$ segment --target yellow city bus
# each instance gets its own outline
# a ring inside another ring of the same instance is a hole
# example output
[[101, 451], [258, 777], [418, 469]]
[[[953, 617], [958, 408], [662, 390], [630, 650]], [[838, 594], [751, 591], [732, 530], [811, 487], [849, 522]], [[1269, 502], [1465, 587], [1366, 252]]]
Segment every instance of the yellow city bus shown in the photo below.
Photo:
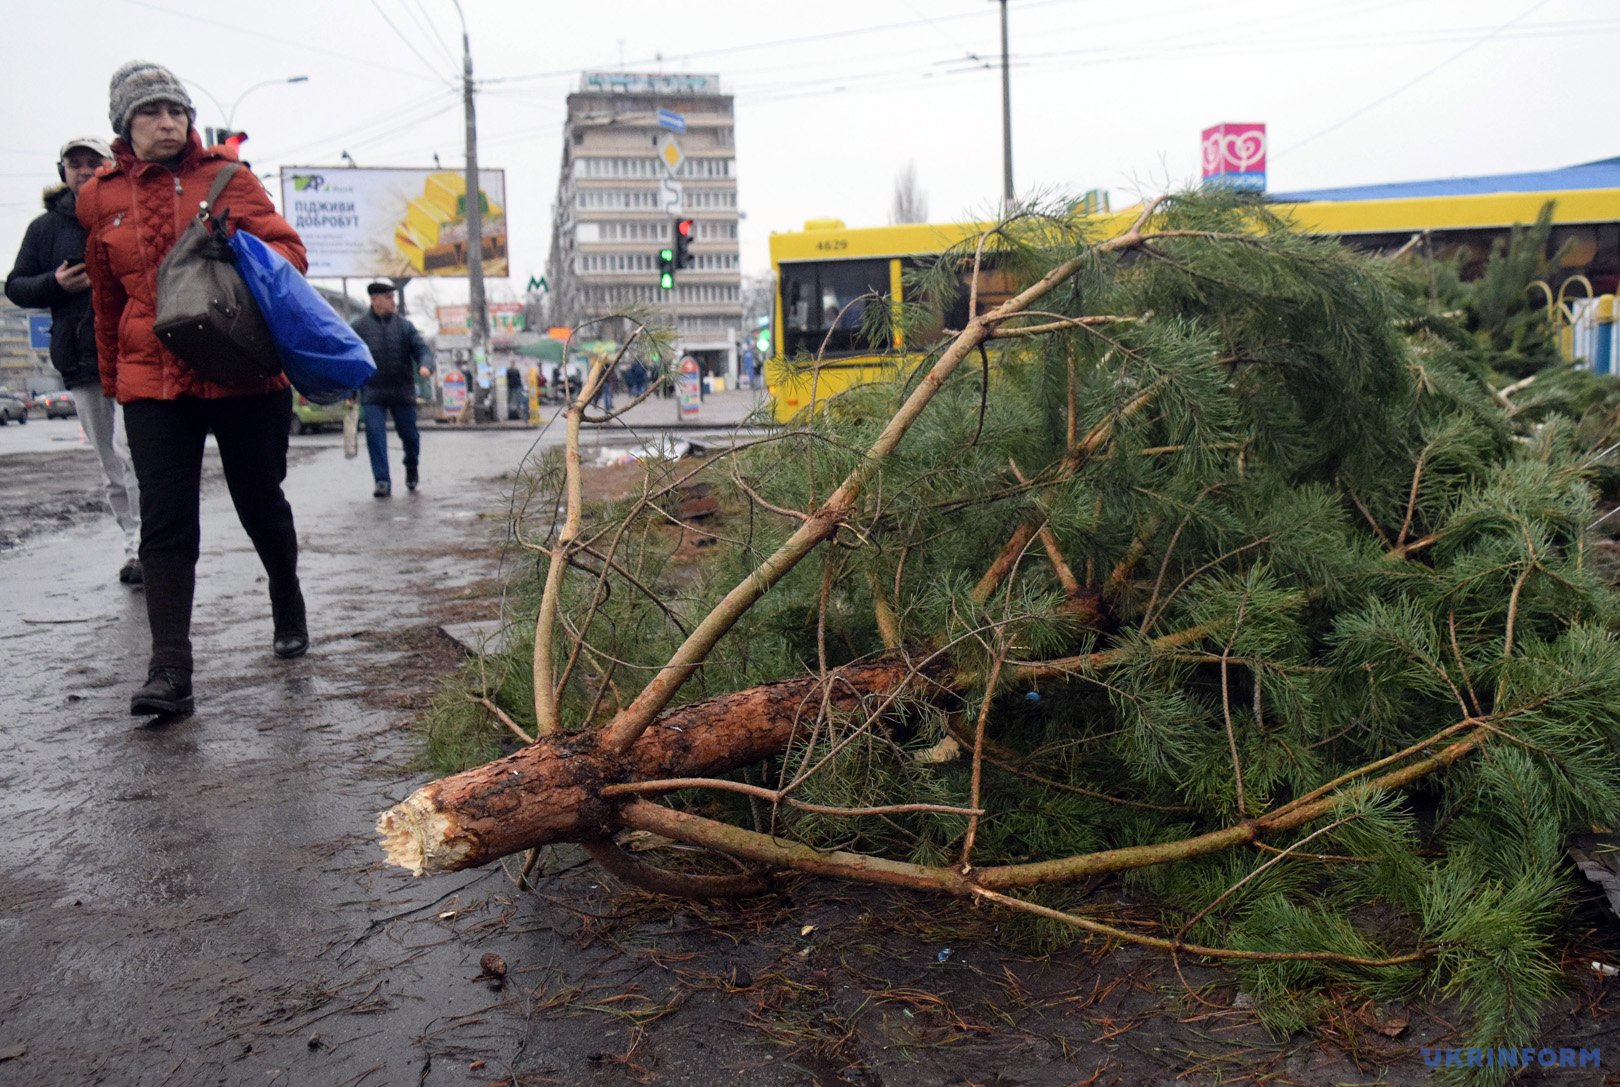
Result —
[[[906, 355], [907, 345], [899, 332], [882, 352], [859, 335], [864, 307], [873, 295], [904, 302], [906, 270], [930, 264], [944, 253], [994, 226], [989, 223], [920, 224], [850, 229], [837, 219], [809, 220], [802, 231], [771, 234], [770, 253], [776, 288], [772, 355], [764, 370], [777, 421], [785, 423], [850, 387], [890, 375]], [[1460, 260], [1466, 277], [1483, 265], [1494, 243], [1517, 225], [1532, 224], [1548, 201], [1555, 204], [1549, 250], [1561, 254], [1561, 280], [1581, 277], [1595, 293], [1613, 292], [1620, 281], [1620, 189], [1615, 187], [1276, 203], [1271, 207], [1306, 233], [1337, 237], [1358, 248], [1388, 253], [1419, 244], [1434, 258]], [[1140, 208], [1088, 217], [1101, 238], [1119, 233], [1135, 220]], [[1008, 297], [982, 274], [977, 310], [982, 313]], [[954, 308], [944, 313], [941, 328], [962, 328], [968, 319], [965, 289]]]
[[[807, 220], [804, 231], [770, 235], [770, 254], [776, 289], [771, 358], [766, 361], [765, 376], [777, 420], [784, 423], [849, 388], [891, 375], [909, 350], [904, 333], [897, 330], [884, 351], [879, 351], [860, 333], [867, 305], [879, 305], [874, 296], [900, 303], [906, 302], [906, 272], [934, 263], [940, 255], [996, 226], [992, 223], [915, 224], [851, 229], [838, 219]], [[981, 273], [977, 310], [981, 313], [1008, 298], [993, 271]], [[962, 328], [968, 320], [965, 289], [955, 305], [946, 309], [938, 328], [913, 337], [931, 341], [941, 328]], [[1107, 220], [1132, 221], [1125, 216], [1102, 216]]]

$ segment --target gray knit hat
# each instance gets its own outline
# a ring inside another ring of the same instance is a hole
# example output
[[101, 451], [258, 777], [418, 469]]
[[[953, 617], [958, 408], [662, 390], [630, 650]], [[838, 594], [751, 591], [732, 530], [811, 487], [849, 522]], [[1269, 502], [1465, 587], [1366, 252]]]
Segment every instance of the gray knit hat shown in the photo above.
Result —
[[195, 111], [191, 100], [180, 80], [168, 69], [156, 64], [140, 61], [131, 61], [117, 69], [110, 80], [109, 89], [110, 101], [109, 118], [115, 131], [125, 138], [129, 138], [130, 124], [135, 112], [143, 106], [160, 101], [174, 102], [184, 106], [195, 120]]

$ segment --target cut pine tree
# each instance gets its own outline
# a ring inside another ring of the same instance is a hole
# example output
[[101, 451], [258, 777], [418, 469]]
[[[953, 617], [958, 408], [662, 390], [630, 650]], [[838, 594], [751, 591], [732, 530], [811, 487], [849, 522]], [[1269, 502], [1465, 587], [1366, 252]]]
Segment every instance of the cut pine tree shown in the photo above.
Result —
[[[389, 859], [419, 873], [453, 870], [549, 842], [582, 841], [618, 875], [663, 891], [735, 892], [783, 869], [973, 897], [1075, 930], [1228, 960], [1278, 1030], [1306, 1022], [1323, 987], [1443, 993], [1461, 1002], [1479, 1045], [1523, 1045], [1558, 978], [1559, 927], [1568, 907], [1564, 837], [1620, 810], [1620, 678], [1615, 593], [1588, 565], [1591, 455], [1557, 416], [1514, 419], [1476, 357], [1397, 265], [1299, 236], [1242, 197], [1198, 195], [1155, 203], [1121, 236], [1094, 238], [1065, 218], [1024, 215], [906, 278], [905, 305], [880, 297], [852, 304], [872, 344], [920, 343], [963, 287], [975, 302], [987, 271], [1018, 288], [925, 353], [895, 358], [894, 379], [844, 392], [813, 418], [616, 502], [587, 508], [579, 481], [578, 423], [607, 363], [600, 360], [570, 415], [569, 443], [550, 476], [568, 516], [518, 540], [541, 554], [544, 577], [521, 588], [535, 632], [503, 665], [533, 682], [477, 692], [463, 705], [539, 739], [505, 758], [428, 784], [380, 819]], [[611, 837], [630, 827], [729, 857], [751, 873], [746, 881], [665, 871], [617, 851]], [[668, 532], [691, 474], [701, 474], [726, 516], [683, 528], [712, 540], [701, 576], [671, 568]], [[1160, 909], [1160, 932], [1123, 931], [1088, 915], [1079, 888], [1110, 872]]]

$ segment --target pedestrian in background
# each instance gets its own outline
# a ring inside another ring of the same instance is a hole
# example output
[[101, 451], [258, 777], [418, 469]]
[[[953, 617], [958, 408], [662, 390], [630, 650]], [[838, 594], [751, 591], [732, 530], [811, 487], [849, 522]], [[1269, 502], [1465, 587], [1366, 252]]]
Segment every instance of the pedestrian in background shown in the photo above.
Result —
[[510, 363], [505, 372], [507, 399], [507, 420], [527, 420], [528, 398], [522, 373], [515, 360]]
[[107, 143], [92, 136], [70, 139], [59, 151], [57, 169], [62, 184], [45, 190], [45, 212], [29, 224], [4, 290], [7, 297], [20, 307], [50, 309], [52, 317], [51, 360], [74, 399], [80, 423], [99, 460], [113, 514], [124, 537], [124, 563], [118, 574], [122, 584], [141, 584], [139, 489], [117, 403], [104, 394], [97, 359], [90, 279], [85, 268], [86, 230], [77, 217], [77, 194], [99, 167], [113, 158]]
[[[109, 119], [119, 136], [111, 147], [115, 161], [79, 189], [76, 214], [89, 232], [86, 263], [92, 289], [102, 389], [121, 403], [140, 490], [142, 560], [152, 647], [147, 683], [131, 699], [132, 715], [188, 713], [193, 709], [191, 619], [200, 541], [200, 487], [206, 437], [213, 432], [236, 513], [266, 570], [274, 626], [272, 649], [277, 658], [300, 657], [309, 647], [304, 604], [297, 571], [297, 540], [292, 510], [283, 493], [293, 398], [285, 374], [232, 386], [206, 380], [163, 346], [153, 330], [159, 265], [198, 212], [216, 176], [234, 157], [223, 148], [205, 149], [195, 129], [192, 102], [180, 81], [163, 66], [136, 61], [120, 67], [111, 78]], [[217, 205], [229, 211], [230, 227], [252, 232], [302, 271], [307, 267], [304, 244], [271, 203], [262, 183], [244, 166], [227, 183]]]
[[419, 484], [420, 437], [417, 424], [416, 377], [432, 375], [432, 352], [410, 320], [398, 315], [394, 285], [376, 281], [367, 286], [371, 308], [351, 324], [366, 344], [378, 369], [360, 391], [367, 446], [374, 480], [374, 498], [388, 498], [391, 494], [391, 477], [388, 459], [386, 420], [391, 413], [402, 445], [407, 488], [413, 492]]
[[596, 406], [606, 411], [610, 412], [614, 410], [614, 396], [618, 389], [619, 380], [616, 365], [610, 360], [604, 370], [600, 384], [592, 402]]
[[627, 391], [632, 398], [639, 398], [646, 390], [648, 382], [648, 371], [642, 360], [638, 357], [632, 360], [627, 369], [626, 376]]

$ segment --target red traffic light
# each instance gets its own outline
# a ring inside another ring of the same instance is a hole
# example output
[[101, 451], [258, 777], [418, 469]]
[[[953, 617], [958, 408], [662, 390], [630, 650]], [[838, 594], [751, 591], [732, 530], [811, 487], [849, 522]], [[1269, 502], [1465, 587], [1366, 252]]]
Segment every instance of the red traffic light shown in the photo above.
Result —
[[244, 132], [228, 132], [224, 134], [222, 142], [224, 145], [234, 152], [239, 152], [241, 144], [248, 139], [248, 135]]
[[695, 256], [690, 252], [694, 231], [694, 219], [681, 219], [676, 222], [673, 241], [674, 257], [674, 267], [680, 269], [692, 267], [695, 263]]

